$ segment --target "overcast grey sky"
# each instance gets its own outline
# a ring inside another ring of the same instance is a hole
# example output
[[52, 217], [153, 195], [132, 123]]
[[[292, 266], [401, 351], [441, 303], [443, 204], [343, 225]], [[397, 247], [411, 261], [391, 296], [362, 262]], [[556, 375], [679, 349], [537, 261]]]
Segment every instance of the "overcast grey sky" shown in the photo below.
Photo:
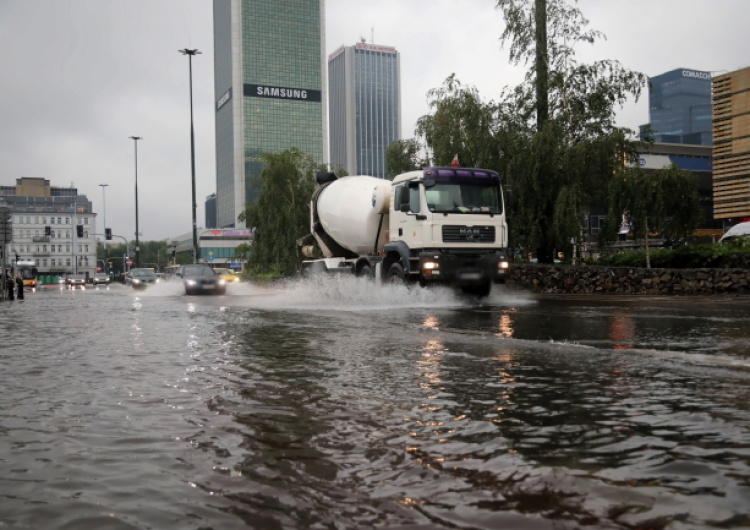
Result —
[[[132, 135], [144, 137], [138, 144], [139, 224], [143, 240], [164, 239], [191, 231], [190, 113], [188, 59], [177, 51], [188, 46], [204, 52], [193, 59], [193, 82], [198, 226], [204, 226], [204, 200], [215, 188], [212, 4], [209, 0], [0, 0], [0, 63], [3, 74], [0, 113], [0, 185], [12, 185], [22, 176], [47, 178], [55, 186], [75, 186], [92, 200], [102, 228], [103, 192], [99, 184], [106, 183], [106, 219], [113, 232], [133, 240], [135, 228], [135, 158]], [[401, 54], [403, 137], [412, 138], [416, 119], [427, 112], [426, 93], [454, 72], [465, 85], [475, 85], [484, 99], [496, 99], [503, 87], [519, 84], [524, 72], [511, 66], [499, 40], [504, 24], [493, 0], [326, 0], [326, 52], [362, 39], [396, 47]], [[578, 50], [578, 60], [617, 59], [626, 67], [653, 76], [679, 67], [718, 72], [735, 70], [750, 65], [750, 40], [745, 29], [750, 18], [750, 0], [581, 0], [578, 5], [593, 27], [605, 33], [608, 40]], [[646, 93], [639, 103], [630, 103], [618, 113], [619, 124], [633, 128], [648, 121]]]

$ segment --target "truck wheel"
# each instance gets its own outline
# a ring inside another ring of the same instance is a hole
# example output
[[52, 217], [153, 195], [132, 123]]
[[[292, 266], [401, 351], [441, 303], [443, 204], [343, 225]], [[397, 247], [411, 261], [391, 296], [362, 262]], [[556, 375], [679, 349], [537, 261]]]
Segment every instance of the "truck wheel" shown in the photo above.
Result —
[[363, 265], [359, 270], [357, 274], [358, 277], [361, 277], [369, 279], [373, 279], [374, 277], [374, 272], [371, 266], [369, 265]]
[[390, 283], [396, 283], [407, 284], [407, 279], [406, 274], [402, 266], [398, 263], [393, 263], [390, 267], [388, 272], [387, 281]]

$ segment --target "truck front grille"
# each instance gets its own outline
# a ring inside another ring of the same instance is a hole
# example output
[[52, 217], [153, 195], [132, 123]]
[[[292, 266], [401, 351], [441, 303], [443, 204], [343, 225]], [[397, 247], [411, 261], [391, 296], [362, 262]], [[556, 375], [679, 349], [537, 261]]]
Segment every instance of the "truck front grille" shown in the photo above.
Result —
[[495, 226], [472, 226], [446, 225], [442, 227], [442, 234], [443, 242], [448, 243], [494, 243], [496, 235], [495, 232]]

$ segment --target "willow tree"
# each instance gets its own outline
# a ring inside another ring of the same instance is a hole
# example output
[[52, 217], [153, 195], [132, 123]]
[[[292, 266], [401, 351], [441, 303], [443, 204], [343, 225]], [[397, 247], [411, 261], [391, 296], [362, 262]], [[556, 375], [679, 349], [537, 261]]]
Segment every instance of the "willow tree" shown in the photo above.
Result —
[[661, 233], [663, 237], [678, 238], [691, 234], [701, 221], [703, 216], [696, 178], [692, 173], [682, 170], [673, 164], [667, 167], [651, 172], [646, 172], [636, 165], [622, 168], [612, 179], [609, 186], [609, 210], [607, 222], [603, 238], [612, 239], [614, 235], [614, 230], [623, 215], [627, 217], [635, 237], [644, 241], [647, 268], [651, 267], [650, 260], [649, 237], [650, 233]]
[[452, 74], [444, 81], [443, 86], [428, 91], [427, 96], [430, 113], [419, 118], [417, 122], [416, 134], [424, 141], [434, 165], [449, 165], [456, 155], [460, 164], [465, 167], [479, 167], [499, 169], [501, 154], [498, 149], [496, 111], [496, 104], [483, 101], [475, 87], [465, 86]]
[[295, 147], [278, 153], [265, 153], [261, 155], [265, 168], [261, 174], [258, 184], [261, 188], [255, 204], [248, 205], [238, 218], [254, 231], [253, 243], [247, 264], [249, 273], [259, 275], [284, 276], [292, 275], [298, 271], [299, 259], [295, 241], [309, 232], [309, 202], [316, 186], [315, 173], [326, 168], [315, 162], [311, 155], [302, 152]]
[[392, 180], [397, 175], [406, 172], [420, 169], [421, 165], [421, 160], [419, 156], [420, 147], [419, 142], [415, 139], [408, 139], [404, 140], [397, 140], [393, 142], [386, 148], [385, 155], [386, 178]]
[[497, 147], [504, 153], [506, 173], [515, 195], [514, 224], [531, 248], [537, 247], [539, 263], [552, 263], [554, 249], [569, 245], [570, 239], [579, 236], [581, 222], [592, 205], [606, 204], [607, 183], [620, 162], [623, 153], [632, 154], [637, 149], [633, 131], [615, 125], [615, 111], [633, 97], [637, 100], [645, 83], [645, 75], [625, 69], [616, 60], [604, 60], [585, 65], [575, 60], [575, 47], [580, 44], [591, 44], [604, 36], [600, 32], [587, 29], [588, 22], [579, 9], [571, 6], [569, 0], [495, 0], [507, 23], [500, 40], [509, 46], [509, 58], [514, 65], [534, 65], [526, 71], [525, 82], [513, 89], [506, 89], [498, 107], [497, 121], [509, 134], [500, 137], [504, 142]]

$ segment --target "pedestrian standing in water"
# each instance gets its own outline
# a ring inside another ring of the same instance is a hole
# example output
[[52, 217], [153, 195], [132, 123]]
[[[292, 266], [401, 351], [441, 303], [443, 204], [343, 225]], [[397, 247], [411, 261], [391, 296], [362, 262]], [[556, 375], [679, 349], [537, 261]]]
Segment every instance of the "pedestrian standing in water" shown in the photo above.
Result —
[[17, 290], [16, 288], [17, 293], [16, 295], [18, 300], [23, 300], [24, 298], [24, 293], [23, 291], [24, 287], [23, 280], [20, 275], [17, 275], [15, 279]]
[[6, 275], [6, 281], [7, 299], [13, 302], [14, 298], [14, 293], [15, 287], [13, 279], [8, 272]]

